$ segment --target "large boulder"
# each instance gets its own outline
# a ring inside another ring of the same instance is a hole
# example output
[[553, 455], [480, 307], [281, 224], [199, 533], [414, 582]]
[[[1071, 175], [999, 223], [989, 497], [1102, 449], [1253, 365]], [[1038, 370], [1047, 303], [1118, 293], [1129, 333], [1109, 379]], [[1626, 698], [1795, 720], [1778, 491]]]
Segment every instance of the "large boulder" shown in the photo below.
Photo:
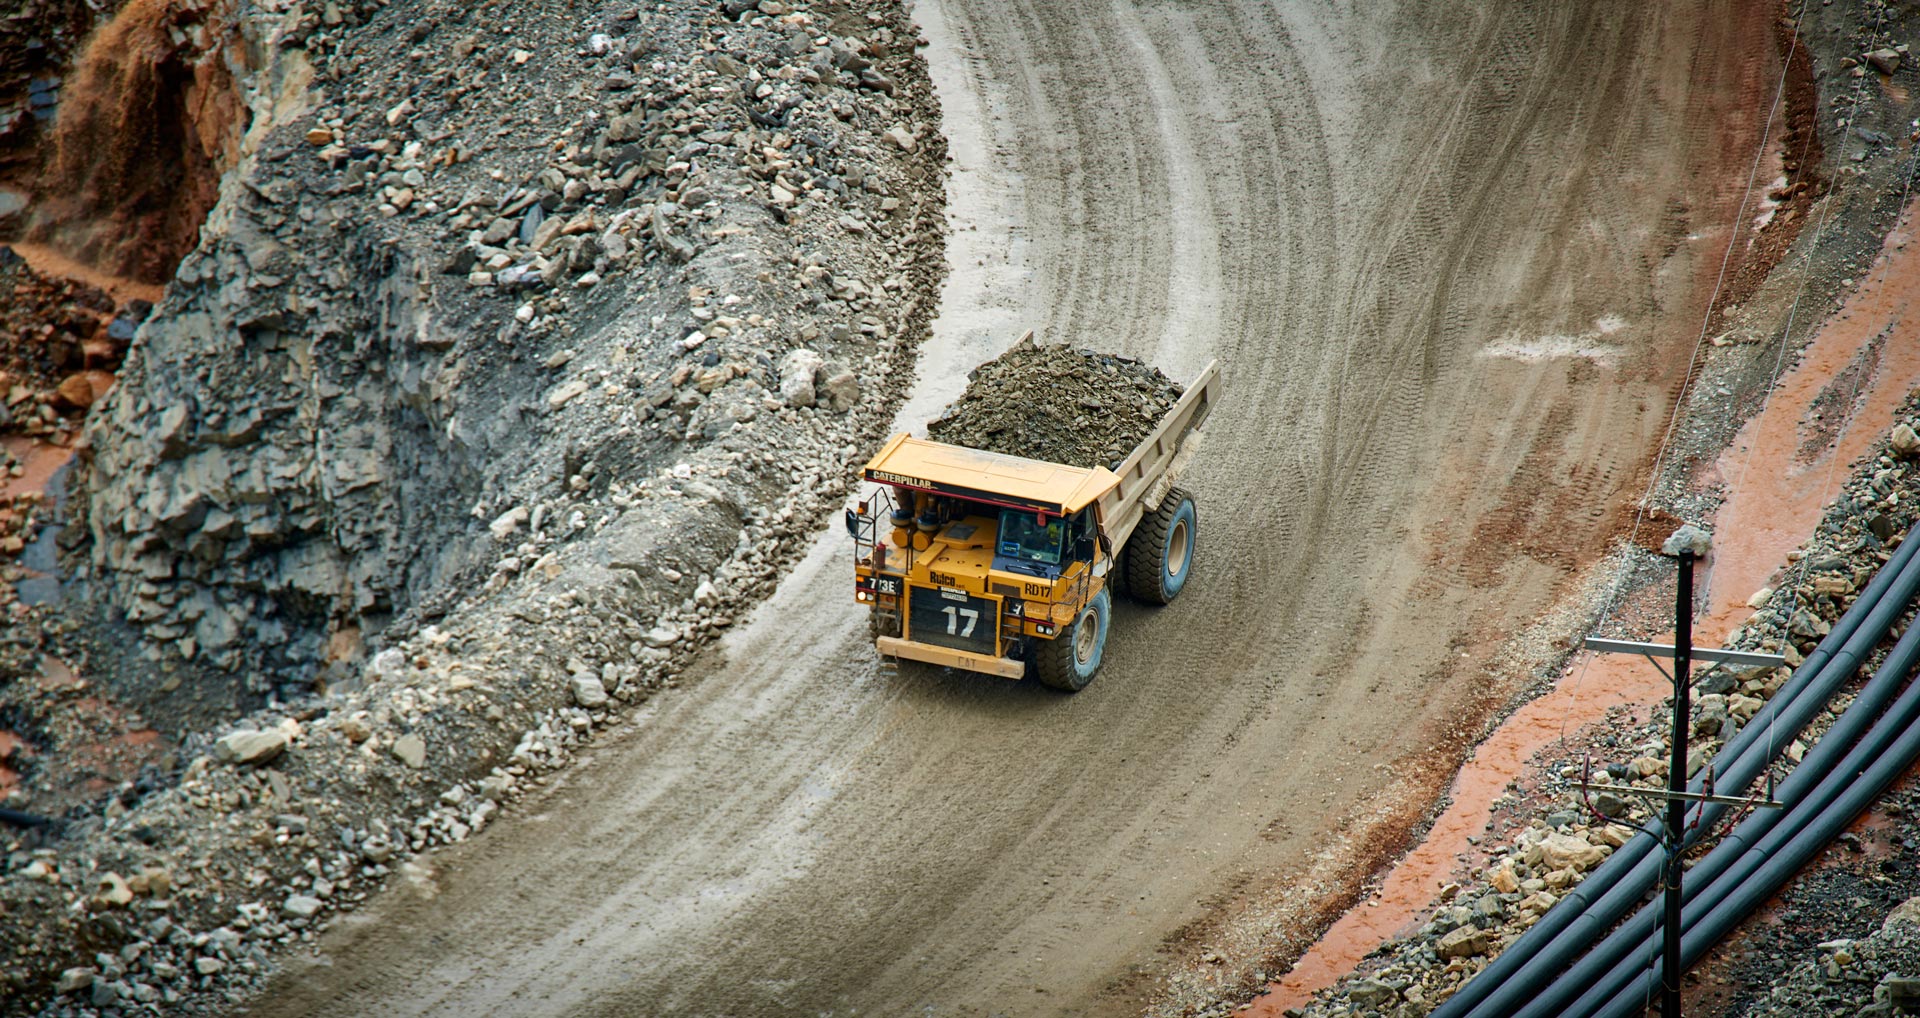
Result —
[[789, 353], [782, 363], [780, 389], [782, 399], [790, 406], [808, 407], [816, 405], [817, 397], [816, 381], [824, 363], [819, 354], [807, 349], [798, 349]]
[[1543, 863], [1547, 869], [1554, 870], [1570, 868], [1582, 872], [1591, 869], [1605, 859], [1608, 853], [1605, 848], [1590, 843], [1582, 838], [1555, 832], [1549, 835], [1540, 842]]
[[1464, 958], [1484, 954], [1491, 944], [1492, 936], [1488, 931], [1472, 926], [1464, 926], [1451, 931], [1439, 939], [1435, 945], [1435, 951], [1443, 958]]
[[240, 729], [225, 735], [214, 744], [214, 752], [216, 759], [224, 763], [239, 765], [251, 765], [265, 763], [279, 756], [288, 746], [287, 736], [282, 732], [275, 730]]
[[608, 701], [608, 693], [600, 677], [589, 673], [579, 673], [572, 676], [570, 682], [571, 691], [574, 701], [582, 708], [592, 710], [605, 706]]

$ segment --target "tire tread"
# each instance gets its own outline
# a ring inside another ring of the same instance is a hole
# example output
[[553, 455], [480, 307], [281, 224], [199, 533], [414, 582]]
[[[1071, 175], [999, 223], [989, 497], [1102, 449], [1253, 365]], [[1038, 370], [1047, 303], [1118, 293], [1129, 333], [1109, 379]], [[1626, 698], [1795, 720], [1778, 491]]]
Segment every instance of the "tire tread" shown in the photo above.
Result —
[[[1031, 674], [1045, 686], [1069, 692], [1077, 692], [1085, 688], [1098, 674], [1098, 666], [1093, 674], [1083, 678], [1079, 676], [1074, 654], [1074, 630], [1070, 629], [1054, 639], [1034, 641], [1029, 656]], [[1107, 610], [1101, 622], [1103, 629], [1100, 639], [1103, 650], [1108, 637], [1112, 618], [1110, 592], [1103, 590], [1095, 595], [1095, 600], [1107, 599]]]
[[1145, 603], [1163, 605], [1170, 603], [1172, 598], [1165, 595], [1160, 551], [1165, 545], [1179, 506], [1193, 497], [1185, 490], [1176, 486], [1169, 488], [1158, 509], [1145, 514], [1128, 541], [1125, 550], [1125, 575], [1128, 594]]

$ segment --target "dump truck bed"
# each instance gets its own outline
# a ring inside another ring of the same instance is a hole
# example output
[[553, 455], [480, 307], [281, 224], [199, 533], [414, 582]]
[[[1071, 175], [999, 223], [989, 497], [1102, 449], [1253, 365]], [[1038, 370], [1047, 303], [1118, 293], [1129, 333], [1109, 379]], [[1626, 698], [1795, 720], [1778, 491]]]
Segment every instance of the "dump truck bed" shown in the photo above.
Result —
[[1208, 362], [1175, 405], [1150, 434], [1113, 472], [1116, 482], [1096, 499], [1101, 530], [1115, 550], [1124, 545], [1146, 511], [1157, 508], [1196, 450], [1198, 436], [1191, 434], [1209, 415], [1219, 390], [1218, 360]]
[[1218, 362], [1212, 360], [1187, 387], [1178, 402], [1115, 470], [1072, 466], [952, 445], [901, 433], [893, 437], [866, 465], [862, 476], [869, 481], [1058, 516], [1070, 515], [1095, 502], [1101, 530], [1113, 549], [1123, 546], [1146, 510], [1156, 508], [1193, 452], [1193, 432], [1209, 415], [1219, 387]]

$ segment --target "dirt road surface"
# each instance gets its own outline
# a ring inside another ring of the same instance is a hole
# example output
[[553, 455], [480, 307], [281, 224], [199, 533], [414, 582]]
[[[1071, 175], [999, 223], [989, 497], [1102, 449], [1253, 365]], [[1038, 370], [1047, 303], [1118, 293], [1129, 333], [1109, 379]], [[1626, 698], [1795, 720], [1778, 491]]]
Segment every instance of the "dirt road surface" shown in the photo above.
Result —
[[[1251, 903], [1294, 902], [1305, 916], [1333, 910], [1429, 806], [1481, 721], [1524, 677], [1489, 663], [1606, 543], [1639, 491], [1699, 325], [1776, 73], [1768, 12], [1733, 3], [1404, 5], [1346, 11], [1317, 3], [942, 0], [919, 8], [954, 145], [952, 276], [907, 420], [922, 420], [1019, 329], [1153, 359], [1178, 378], [1219, 356], [1227, 382], [1196, 477], [1202, 535], [1195, 583], [1167, 610], [1120, 607], [1102, 678], [1077, 697], [981, 677], [877, 670], [848, 584], [845, 539], [834, 530], [724, 648], [505, 822], [447, 852], [324, 936], [317, 961], [293, 961], [253, 1013], [277, 1015], [1134, 1014], [1171, 969]], [[1336, 881], [1303, 879], [1334, 844]]]

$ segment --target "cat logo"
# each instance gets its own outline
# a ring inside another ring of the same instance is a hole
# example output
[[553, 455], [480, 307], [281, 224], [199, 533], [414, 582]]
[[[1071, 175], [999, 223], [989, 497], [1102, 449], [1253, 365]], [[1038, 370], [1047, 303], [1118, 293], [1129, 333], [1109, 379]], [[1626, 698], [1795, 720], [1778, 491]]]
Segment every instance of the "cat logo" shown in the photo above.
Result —
[[879, 482], [925, 488], [932, 488], [931, 484], [923, 479], [908, 476], [879, 470], [871, 470], [867, 472], [871, 479]]

